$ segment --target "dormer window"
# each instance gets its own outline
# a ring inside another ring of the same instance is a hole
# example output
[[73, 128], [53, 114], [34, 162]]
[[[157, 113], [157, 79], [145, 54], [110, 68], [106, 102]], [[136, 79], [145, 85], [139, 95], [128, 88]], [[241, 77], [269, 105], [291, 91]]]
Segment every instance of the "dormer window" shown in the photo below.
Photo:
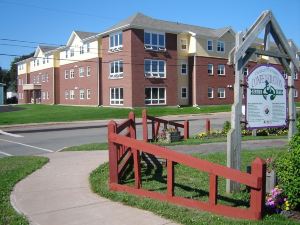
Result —
[[36, 60], [36, 65], [39, 66], [39, 59]]
[[144, 34], [144, 46], [146, 50], [160, 51], [164, 51], [166, 50], [165, 45], [165, 34], [163, 33], [151, 32], [145, 31]]
[[225, 52], [225, 42], [221, 41], [218, 41], [217, 44], [217, 51], [220, 52]]
[[181, 50], [186, 51], [188, 47], [187, 40], [188, 39], [181, 39], [180, 42]]
[[70, 49], [70, 57], [73, 57], [74, 55], [74, 49], [72, 49], [74, 48]]
[[109, 40], [109, 50], [112, 51], [118, 51], [122, 50], [123, 46], [122, 41], [122, 32], [118, 32], [120, 33], [115, 33], [110, 35]]
[[68, 58], [68, 50], [65, 50], [65, 58]]
[[86, 46], [86, 52], [89, 53], [90, 51], [90, 43], [87, 43]]

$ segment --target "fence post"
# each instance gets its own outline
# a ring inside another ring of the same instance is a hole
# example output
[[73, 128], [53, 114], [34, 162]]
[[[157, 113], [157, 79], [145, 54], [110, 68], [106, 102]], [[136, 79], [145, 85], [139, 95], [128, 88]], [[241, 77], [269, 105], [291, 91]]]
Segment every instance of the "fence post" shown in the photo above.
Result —
[[117, 126], [116, 122], [114, 121], [110, 121], [108, 125], [108, 139], [109, 157], [109, 169], [110, 183], [117, 183], [119, 182], [118, 175], [118, 165], [117, 152], [117, 148], [115, 144], [110, 140], [112, 135], [112, 134], [116, 134]]
[[252, 162], [251, 169], [251, 174], [258, 178], [261, 184], [259, 189], [255, 189], [251, 188], [250, 205], [251, 211], [253, 212], [256, 219], [260, 219], [263, 217], [265, 201], [265, 191], [266, 171], [266, 165], [265, 161], [259, 158], [257, 158]]
[[218, 176], [214, 174], [210, 174], [210, 179], [209, 186], [210, 184], [209, 191], [209, 204], [211, 205], [215, 205], [217, 204], [217, 200], [218, 184]]
[[210, 119], [206, 119], [206, 124], [205, 128], [206, 130], [206, 134], [208, 134], [209, 136], [211, 128]]
[[189, 139], [189, 121], [187, 120], [185, 121], [184, 122], [184, 138], [185, 140]]
[[142, 118], [143, 134], [143, 140], [146, 142], [148, 142], [148, 132], [147, 117], [147, 111], [145, 108], [142, 112]]
[[174, 195], [174, 162], [170, 160], [167, 160], [167, 196], [169, 197], [173, 197]]

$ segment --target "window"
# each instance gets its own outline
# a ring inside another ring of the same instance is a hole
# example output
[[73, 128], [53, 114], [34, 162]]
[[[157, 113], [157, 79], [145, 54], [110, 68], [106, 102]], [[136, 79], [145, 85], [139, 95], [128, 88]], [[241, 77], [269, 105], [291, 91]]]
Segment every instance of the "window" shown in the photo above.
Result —
[[121, 50], [123, 46], [122, 41], [122, 32], [119, 33], [111, 34], [109, 38], [109, 49], [112, 51], [117, 50]]
[[68, 99], [69, 97], [69, 91], [67, 90], [65, 90], [65, 99]]
[[248, 67], [244, 67], [243, 70], [243, 75], [246, 76], [248, 75]]
[[80, 54], [84, 54], [84, 46], [80, 46], [79, 54], [80, 52]]
[[187, 39], [181, 39], [180, 42], [181, 50], [187, 50], [187, 46], [188, 48], [187, 43]]
[[148, 105], [155, 105], [166, 104], [166, 99], [165, 88], [145, 88], [145, 104]]
[[187, 99], [188, 95], [187, 88], [186, 87], [182, 87], [181, 90], [181, 98], [183, 99]]
[[42, 73], [41, 78], [42, 82], [45, 82], [45, 75], [43, 74]]
[[217, 44], [217, 51], [220, 52], [224, 52], [225, 50], [225, 43], [222, 41], [218, 41]]
[[69, 79], [69, 70], [65, 70], [65, 79]]
[[90, 43], [87, 43], [86, 46], [86, 52], [89, 53], [90, 51]]
[[49, 56], [47, 56], [46, 59], [46, 63], [49, 63]]
[[91, 67], [89, 66], [87, 66], [86, 73], [87, 76], [90, 76], [91, 74]]
[[123, 105], [123, 88], [110, 88], [110, 105]]
[[73, 79], [74, 77], [74, 69], [70, 69], [70, 79]]
[[70, 95], [70, 99], [75, 99], [75, 95], [74, 90], [70, 90], [69, 97]]
[[282, 74], [285, 79], [288, 79], [288, 74], [284, 71], [282, 71]]
[[70, 57], [73, 57], [74, 55], [74, 49], [72, 49], [74, 48], [70, 49]]
[[117, 60], [119, 61], [114, 61], [110, 63], [110, 73], [109, 78], [111, 79], [122, 78], [123, 76], [123, 61], [121, 60]]
[[182, 63], [181, 66], [181, 74], [183, 75], [187, 75], [187, 64], [186, 63]]
[[36, 60], [36, 65], [39, 66], [39, 59]]
[[165, 66], [165, 61], [161, 60], [152, 60], [146, 59], [148, 60], [144, 60], [144, 69], [145, 75], [146, 77], [150, 77], [165, 78], [166, 77]]
[[225, 98], [225, 88], [218, 88], [218, 98]]
[[40, 83], [39, 75], [37, 75], [36, 78], [36, 83]]
[[46, 98], [49, 99], [49, 92], [47, 90], [46, 94]]
[[46, 98], [46, 92], [42, 92], [42, 99], [45, 100]]
[[45, 64], [46, 60], [45, 62], [45, 58], [42, 59], [43, 64]]
[[213, 51], [213, 41], [211, 40], [207, 40], [207, 50], [209, 51]]
[[213, 64], [208, 64], [208, 75], [213, 75]]
[[85, 99], [85, 90], [84, 89], [80, 89], [80, 99]]
[[22, 85], [23, 84], [23, 80], [22, 79], [18, 79], [18, 85]]
[[68, 50], [65, 50], [65, 58], [68, 58]]
[[144, 45], [145, 49], [150, 50], [166, 50], [165, 47], [165, 35], [164, 33], [160, 33], [150, 32], [145, 31], [144, 34]]
[[36, 82], [36, 78], [37, 77], [33, 76], [33, 81], [34, 85]]
[[294, 80], [298, 80], [298, 73], [295, 73], [293, 77]]
[[79, 77], [84, 77], [84, 67], [79, 67]]
[[297, 98], [298, 96], [298, 90], [294, 89], [294, 98]]
[[218, 64], [218, 69], [217, 74], [220, 75], [225, 75], [225, 65], [221, 65], [223, 64], [219, 65]]
[[208, 98], [213, 98], [214, 97], [213, 94], [213, 88], [209, 87], [208, 88]]
[[33, 61], [34, 67], [36, 66], [36, 60]]
[[48, 82], [49, 81], [49, 77], [48, 74], [45, 74], [45, 82]]
[[91, 89], [87, 89], [87, 99], [91, 99]]

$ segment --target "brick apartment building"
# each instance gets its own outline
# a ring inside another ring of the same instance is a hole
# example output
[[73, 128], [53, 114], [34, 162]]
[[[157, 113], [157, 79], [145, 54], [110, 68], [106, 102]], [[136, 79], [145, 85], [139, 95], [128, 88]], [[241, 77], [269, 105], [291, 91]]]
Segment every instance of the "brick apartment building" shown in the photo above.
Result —
[[[138, 13], [100, 33], [73, 31], [65, 47], [38, 46], [33, 57], [22, 61], [18, 63], [18, 83], [19, 103], [35, 103], [73, 105], [85, 105], [123, 107], [138, 107], [154, 105], [165, 105], [169, 106], [184, 105], [206, 105], [233, 104], [234, 67], [227, 65], [229, 53], [235, 45], [235, 32], [229, 27], [218, 29], [214, 29], [160, 20]], [[258, 63], [271, 63], [283, 73], [282, 68], [276, 60], [263, 57], [253, 57], [251, 62], [244, 69], [245, 76]], [[299, 87], [298, 75], [295, 75], [295, 100], [299, 102], [298, 93]], [[299, 61], [299, 51], [293, 43], [293, 47]], [[257, 40], [256, 48], [262, 47], [261, 40]]]

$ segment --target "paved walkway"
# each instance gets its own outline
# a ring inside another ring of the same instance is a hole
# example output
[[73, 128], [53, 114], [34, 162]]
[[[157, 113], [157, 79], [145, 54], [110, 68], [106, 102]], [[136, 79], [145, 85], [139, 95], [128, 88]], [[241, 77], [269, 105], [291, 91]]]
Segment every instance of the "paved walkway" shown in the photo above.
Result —
[[[108, 225], [171, 225], [175, 224], [150, 212], [134, 208], [117, 203], [101, 197], [91, 192], [88, 179], [90, 172], [100, 165], [108, 160], [108, 151], [90, 151], [88, 152], [58, 152], [45, 155], [50, 158], [50, 163], [46, 164], [43, 168], [35, 172], [17, 184], [11, 196], [11, 201], [15, 208], [26, 215], [33, 225]], [[204, 153], [226, 150], [226, 143], [210, 143], [212, 144], [193, 145], [169, 146], [169, 148], [182, 152], [189, 153], [199, 152]], [[243, 141], [243, 149], [256, 149], [268, 147], [279, 147], [287, 145], [287, 140], [283, 139], [278, 139], [274, 140]]]
[[89, 173], [102, 163], [108, 160], [108, 156], [107, 151], [97, 151], [93, 152], [62, 152], [45, 155], [50, 158], [50, 163], [46, 164], [45, 166], [17, 184], [11, 196], [11, 201], [17, 210], [24, 213], [29, 219], [32, 225], [114, 225], [170, 225], [175, 224], [152, 213], [120, 204], [98, 196], [90, 191], [89, 183], [88, 179]]

